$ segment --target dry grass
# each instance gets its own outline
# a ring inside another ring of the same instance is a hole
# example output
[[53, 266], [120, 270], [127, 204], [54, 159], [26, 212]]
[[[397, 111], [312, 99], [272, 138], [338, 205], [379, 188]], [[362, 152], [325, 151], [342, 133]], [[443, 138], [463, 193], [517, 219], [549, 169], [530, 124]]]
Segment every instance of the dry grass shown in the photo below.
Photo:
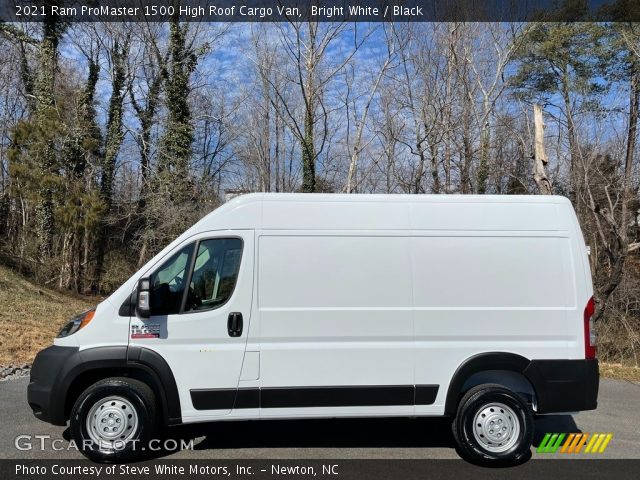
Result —
[[614, 379], [627, 380], [636, 382], [640, 382], [640, 368], [632, 366], [626, 366], [619, 364], [606, 363], [602, 362], [600, 365], [600, 376]]
[[52, 290], [36, 286], [5, 267], [0, 266], [0, 365], [30, 363], [39, 350], [52, 344], [53, 339], [65, 322], [75, 314], [86, 310], [98, 302], [97, 298], [84, 298], [68, 295]]

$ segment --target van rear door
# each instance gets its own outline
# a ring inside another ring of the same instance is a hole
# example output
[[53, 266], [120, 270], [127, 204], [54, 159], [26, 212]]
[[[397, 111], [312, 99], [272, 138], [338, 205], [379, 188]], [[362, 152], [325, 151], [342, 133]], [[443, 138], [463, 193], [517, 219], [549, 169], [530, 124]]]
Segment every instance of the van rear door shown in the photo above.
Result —
[[203, 417], [225, 415], [233, 408], [244, 355], [251, 312], [253, 282], [254, 230], [235, 230], [220, 232], [206, 232], [193, 237], [172, 252], [147, 274], [150, 278], [152, 315], [146, 319], [131, 317], [130, 334], [130, 347], [142, 347], [156, 351], [165, 359], [172, 371], [178, 387], [183, 421]]

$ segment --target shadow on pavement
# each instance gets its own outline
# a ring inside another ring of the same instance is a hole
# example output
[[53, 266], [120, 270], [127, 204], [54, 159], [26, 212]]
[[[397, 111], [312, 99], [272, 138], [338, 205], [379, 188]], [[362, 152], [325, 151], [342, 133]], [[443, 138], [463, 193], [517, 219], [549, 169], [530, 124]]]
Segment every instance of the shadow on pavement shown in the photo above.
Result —
[[536, 448], [538, 446], [546, 433], [582, 433], [581, 428], [580, 430], [571, 415], [546, 415], [537, 417], [535, 423], [535, 432], [533, 444]]
[[194, 438], [202, 436], [206, 437], [194, 447], [197, 449], [252, 448], [346, 448], [359, 447], [382, 448], [433, 447], [453, 448], [454, 444], [450, 428], [450, 420], [444, 419], [384, 418], [386, 419], [337, 419], [240, 421], [222, 422], [215, 424], [176, 427], [167, 431], [168, 437]]
[[[162, 437], [179, 442], [194, 440], [194, 450], [201, 450], [267, 448], [451, 448], [456, 448], [451, 431], [451, 420], [446, 418], [385, 418], [383, 419], [330, 419], [296, 420], [228, 421], [213, 423], [186, 425], [167, 428]], [[571, 415], [552, 415], [536, 417], [535, 424], [534, 448], [538, 446], [545, 433], [550, 432], [581, 432]], [[158, 450], [152, 454], [150, 458], [160, 458], [169, 456], [175, 451], [167, 450]], [[68, 429], [63, 434], [64, 438], [69, 439]]]

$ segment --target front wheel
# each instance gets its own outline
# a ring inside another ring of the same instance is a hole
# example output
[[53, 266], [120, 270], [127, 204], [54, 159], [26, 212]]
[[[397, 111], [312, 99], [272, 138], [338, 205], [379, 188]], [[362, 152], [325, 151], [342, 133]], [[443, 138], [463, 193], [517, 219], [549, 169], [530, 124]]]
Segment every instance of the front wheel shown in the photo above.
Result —
[[84, 391], [74, 404], [70, 418], [70, 431], [72, 439], [84, 455], [93, 461], [110, 462], [130, 461], [141, 456], [147, 443], [151, 438], [155, 420], [155, 404], [153, 392], [145, 383], [130, 378], [107, 378], [96, 383]]
[[462, 457], [473, 463], [493, 465], [511, 465], [521, 463], [529, 458], [534, 433], [533, 416], [530, 406], [516, 393], [500, 385], [494, 384], [484, 384], [472, 388], [463, 397], [459, 404], [457, 414], [452, 426], [454, 436]]

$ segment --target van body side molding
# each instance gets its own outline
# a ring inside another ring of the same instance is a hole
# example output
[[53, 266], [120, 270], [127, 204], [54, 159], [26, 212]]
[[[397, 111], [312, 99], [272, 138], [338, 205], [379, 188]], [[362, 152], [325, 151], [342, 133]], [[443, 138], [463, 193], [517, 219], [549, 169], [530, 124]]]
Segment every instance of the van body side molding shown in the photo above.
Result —
[[380, 386], [331, 386], [246, 388], [234, 389], [199, 389], [190, 391], [193, 406], [197, 410], [264, 408], [294, 408], [327, 407], [380, 406], [405, 405], [429, 405], [434, 403], [439, 389], [439, 385], [384, 385]]

